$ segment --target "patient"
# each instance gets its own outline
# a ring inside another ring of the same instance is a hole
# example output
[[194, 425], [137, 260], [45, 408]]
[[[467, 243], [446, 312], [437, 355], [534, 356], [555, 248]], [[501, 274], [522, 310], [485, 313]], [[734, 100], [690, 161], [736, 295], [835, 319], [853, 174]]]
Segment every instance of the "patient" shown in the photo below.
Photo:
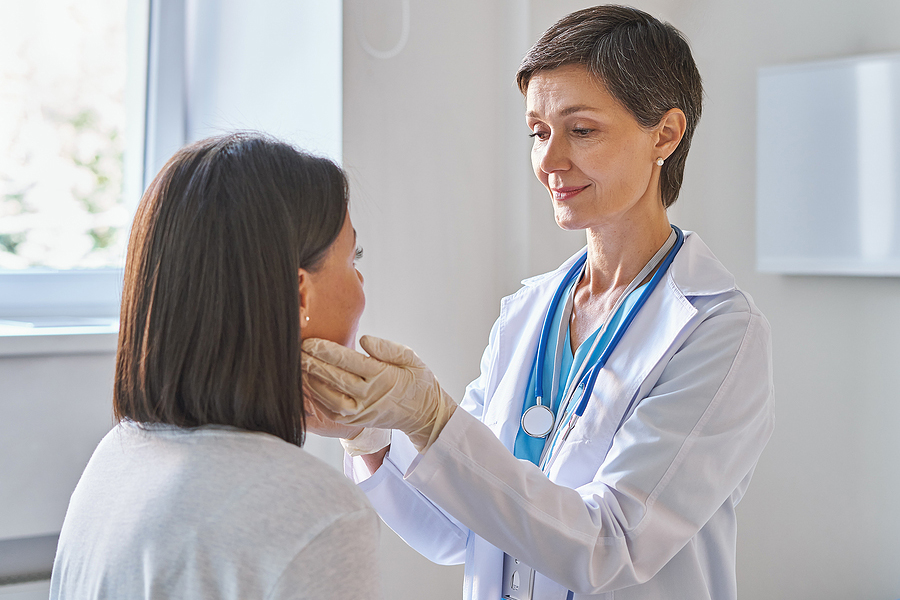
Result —
[[140, 202], [131, 235], [125, 271], [113, 404], [118, 424], [98, 445], [70, 500], [52, 573], [51, 598], [272, 598], [358, 599], [380, 597], [377, 563], [378, 518], [361, 492], [338, 472], [301, 449], [306, 428], [300, 366], [300, 337], [321, 337], [352, 346], [364, 301], [355, 237], [347, 209], [347, 185], [343, 172], [332, 161], [304, 154], [288, 145], [257, 134], [235, 134], [201, 141], [179, 151], [158, 174]]

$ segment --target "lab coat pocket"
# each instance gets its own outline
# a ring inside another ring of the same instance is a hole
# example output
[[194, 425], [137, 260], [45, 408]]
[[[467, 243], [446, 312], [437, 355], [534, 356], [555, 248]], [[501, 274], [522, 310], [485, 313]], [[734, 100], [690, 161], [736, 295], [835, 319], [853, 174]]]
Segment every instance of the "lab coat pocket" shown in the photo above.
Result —
[[609, 396], [604, 400], [597, 390], [600, 386], [600, 376], [598, 383], [583, 416], [576, 423], [566, 441], [561, 442], [548, 474], [551, 479], [558, 484], [573, 487], [578, 487], [593, 480], [605, 460], [622, 417], [632, 404], [637, 392], [637, 387], [629, 394], [622, 393]]

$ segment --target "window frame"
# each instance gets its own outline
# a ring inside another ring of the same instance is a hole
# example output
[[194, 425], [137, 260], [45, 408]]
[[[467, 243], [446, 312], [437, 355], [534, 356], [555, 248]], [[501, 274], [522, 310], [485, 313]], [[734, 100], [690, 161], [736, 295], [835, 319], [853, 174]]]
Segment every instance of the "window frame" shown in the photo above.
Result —
[[[211, 59], [207, 51], [198, 54], [198, 49], [218, 42], [222, 27], [239, 28], [245, 19], [266, 13], [237, 4], [208, 2], [204, 0], [127, 0], [129, 66], [126, 93], [128, 127], [123, 194], [133, 212], [145, 188], [169, 158], [187, 142], [228, 130], [247, 129], [264, 131], [316, 153], [329, 156], [340, 163], [342, 144], [342, 3], [338, 0], [319, 3], [272, 0], [272, 8], [281, 15], [281, 32], [304, 33], [288, 47], [300, 55], [287, 53], [277, 44], [269, 45], [271, 34], [261, 44], [252, 33], [230, 40], [211, 64], [198, 71], [197, 63]], [[60, 271], [45, 269], [0, 272], [0, 320], [20, 317], [65, 316], [118, 318], [123, 270], [113, 269]], [[237, 53], [251, 61], [262, 61], [263, 69], [254, 68], [236, 80], [223, 69], [223, 62]], [[306, 80], [282, 76], [288, 68], [305, 74]], [[213, 80], [191, 81], [199, 75], [214, 75]], [[270, 90], [256, 97], [245, 90]], [[308, 85], [315, 85], [316, 94], [305, 93]]]
[[[185, 0], [127, 0], [127, 45], [128, 65], [125, 97], [128, 138], [125, 154], [123, 196], [133, 214], [143, 190], [168, 157], [185, 142], [184, 58]], [[101, 317], [118, 318], [123, 272], [121, 268], [57, 270], [46, 268], [33, 268], [19, 271], [7, 270], [0, 271], [0, 319], [23, 320], [29, 317]]]

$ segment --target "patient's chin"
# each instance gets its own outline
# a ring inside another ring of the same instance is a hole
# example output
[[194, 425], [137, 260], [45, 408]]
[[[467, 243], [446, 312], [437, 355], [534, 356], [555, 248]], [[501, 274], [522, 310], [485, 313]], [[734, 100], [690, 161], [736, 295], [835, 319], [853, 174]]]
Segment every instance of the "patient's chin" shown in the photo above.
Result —
[[356, 340], [357, 336], [355, 331], [345, 336], [331, 336], [324, 338], [336, 343], [353, 350], [357, 350], [357, 345]]

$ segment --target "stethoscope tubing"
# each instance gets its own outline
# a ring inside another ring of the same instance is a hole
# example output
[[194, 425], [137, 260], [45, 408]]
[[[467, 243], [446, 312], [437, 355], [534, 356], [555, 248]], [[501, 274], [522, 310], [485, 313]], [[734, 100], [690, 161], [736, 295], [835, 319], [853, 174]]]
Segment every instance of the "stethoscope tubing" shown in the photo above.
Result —
[[[568, 285], [582, 270], [587, 260], [587, 252], [584, 252], [575, 262], [567, 273], [562, 283], [556, 291], [550, 305], [551, 309], [544, 321], [540, 337], [536, 358], [536, 363], [538, 371], [542, 371], [542, 366], [543, 358], [546, 354], [550, 331], [552, 327], [552, 314], [558, 305]], [[543, 396], [543, 384], [542, 377], [538, 376], [535, 381], [535, 391], [539, 404]]]
[[[558, 441], [565, 441], [577, 421], [583, 414], [589, 402], [597, 376], [605, 365], [629, 326], [667, 272], [684, 242], [684, 233], [677, 226], [671, 225], [677, 237], [672, 247], [659, 265], [648, 284], [648, 288], [642, 294], [617, 328], [597, 362], [582, 377], [577, 387], [584, 387], [575, 412], [565, 410], [562, 406], [558, 409], [564, 411], [564, 415], [557, 415], [558, 425], [551, 433], [549, 443], [539, 462], [539, 466], [543, 471], [549, 464]], [[535, 387], [537, 397], [542, 398], [542, 364], [552, 323], [552, 317], [565, 290], [572, 280], [583, 267], [587, 258], [586, 252], [574, 264], [555, 293], [543, 326], [535, 362], [538, 369]], [[623, 421], [629, 413], [636, 399], [632, 399], [622, 417]], [[623, 424], [620, 420], [619, 427]]]
[[622, 337], [653, 291], [664, 276], [684, 242], [683, 232], [677, 227], [672, 225], [676, 235], [676, 240], [672, 249], [667, 255], [656, 271], [648, 284], [648, 288], [645, 293], [641, 294], [632, 309], [628, 312], [599, 359], [586, 375], [588, 379], [585, 385], [585, 389], [575, 413], [576, 417], [581, 417], [586, 409], [598, 372], [603, 368]]

